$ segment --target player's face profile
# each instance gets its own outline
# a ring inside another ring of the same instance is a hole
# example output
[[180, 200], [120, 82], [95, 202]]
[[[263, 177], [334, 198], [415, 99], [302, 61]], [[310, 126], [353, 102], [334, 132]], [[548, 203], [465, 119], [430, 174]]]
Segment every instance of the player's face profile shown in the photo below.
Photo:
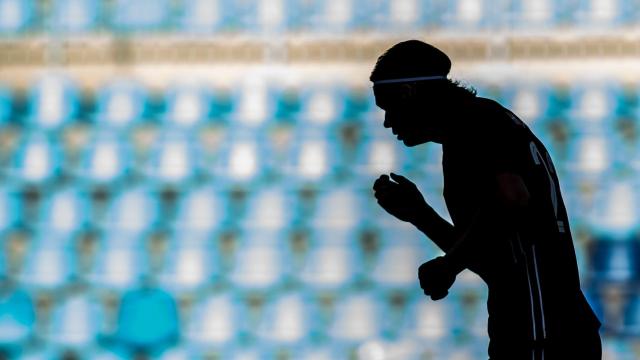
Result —
[[400, 86], [387, 85], [385, 86], [374, 86], [373, 88], [376, 104], [380, 108], [385, 111], [383, 126], [390, 129], [395, 136], [407, 146], [411, 147], [431, 141], [435, 139], [434, 135], [437, 133], [437, 123], [436, 119], [437, 115], [430, 101], [425, 102], [414, 93], [404, 91], [407, 89]]

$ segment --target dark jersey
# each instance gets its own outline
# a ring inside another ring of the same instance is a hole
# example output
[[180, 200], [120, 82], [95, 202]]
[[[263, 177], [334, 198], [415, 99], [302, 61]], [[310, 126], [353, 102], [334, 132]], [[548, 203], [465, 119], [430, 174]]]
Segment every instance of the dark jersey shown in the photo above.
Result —
[[[597, 331], [600, 324], [586, 301], [580, 288], [577, 263], [566, 210], [562, 198], [555, 168], [545, 147], [526, 125], [512, 113], [492, 100], [478, 98], [472, 117], [468, 119], [454, 141], [443, 144], [444, 198], [456, 230], [465, 230], [478, 210], [485, 212], [477, 237], [471, 239], [474, 257], [470, 260], [468, 268], [476, 273], [487, 283], [489, 290], [488, 308], [489, 316], [490, 355], [494, 358], [532, 358], [533, 351], [543, 351], [547, 344], [577, 335], [577, 331]], [[496, 175], [507, 172], [519, 175], [523, 180], [530, 194], [529, 204], [517, 219], [499, 215], [496, 194]]]

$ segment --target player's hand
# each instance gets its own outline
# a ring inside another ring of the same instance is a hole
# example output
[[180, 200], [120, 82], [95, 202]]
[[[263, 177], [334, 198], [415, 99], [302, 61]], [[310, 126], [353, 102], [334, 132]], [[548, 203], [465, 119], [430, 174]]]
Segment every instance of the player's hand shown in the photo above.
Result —
[[426, 296], [430, 296], [432, 300], [440, 300], [448, 295], [448, 291], [455, 281], [456, 275], [450, 268], [445, 258], [441, 256], [431, 260], [421, 265], [418, 270], [418, 274], [420, 285]]
[[391, 178], [387, 175], [382, 175], [375, 181], [373, 186], [374, 194], [379, 205], [390, 214], [401, 220], [413, 223], [424, 213], [430, 209], [423, 196], [414, 183], [403, 176], [391, 173]]

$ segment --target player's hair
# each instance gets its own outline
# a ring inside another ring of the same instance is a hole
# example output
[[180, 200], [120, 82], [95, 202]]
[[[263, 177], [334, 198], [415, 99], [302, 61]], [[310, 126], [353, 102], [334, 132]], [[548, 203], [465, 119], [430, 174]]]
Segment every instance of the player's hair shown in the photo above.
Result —
[[[451, 61], [445, 53], [433, 46], [419, 40], [409, 40], [396, 44], [390, 48], [378, 58], [369, 79], [373, 82], [380, 80], [416, 77], [437, 75], [446, 77], [450, 70], [451, 66]], [[477, 90], [456, 80], [444, 78], [441, 80], [431, 80], [423, 83], [429, 83], [442, 81], [445, 82], [447, 88], [453, 96], [475, 96]], [[417, 86], [422, 88], [423, 82], [416, 82]]]

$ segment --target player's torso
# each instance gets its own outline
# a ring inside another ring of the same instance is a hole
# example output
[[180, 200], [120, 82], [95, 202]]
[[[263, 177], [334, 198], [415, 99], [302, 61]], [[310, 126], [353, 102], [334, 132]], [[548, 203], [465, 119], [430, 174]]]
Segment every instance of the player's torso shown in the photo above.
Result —
[[[505, 329], [504, 335], [527, 339], [551, 336], [547, 333], [559, 330], [558, 323], [565, 324], [573, 321], [573, 308], [584, 306], [584, 300], [581, 296], [575, 256], [566, 210], [564, 206], [554, 166], [543, 144], [512, 114], [498, 114], [491, 112], [480, 114], [476, 121], [499, 121], [492, 125], [492, 131], [500, 128], [498, 139], [509, 136], [509, 156], [516, 167], [515, 171], [523, 178], [531, 197], [525, 220], [519, 225], [497, 222], [484, 232], [493, 238], [482, 240], [487, 245], [478, 249], [478, 259], [469, 269], [478, 273], [489, 285], [490, 334], [496, 335]], [[495, 170], [489, 164], [494, 160], [483, 155], [483, 139], [474, 138], [476, 131], [468, 131], [466, 138], [452, 146], [443, 146], [444, 199], [455, 226], [464, 228], [470, 224], [472, 215], [491, 198], [490, 192], [495, 191]]]

